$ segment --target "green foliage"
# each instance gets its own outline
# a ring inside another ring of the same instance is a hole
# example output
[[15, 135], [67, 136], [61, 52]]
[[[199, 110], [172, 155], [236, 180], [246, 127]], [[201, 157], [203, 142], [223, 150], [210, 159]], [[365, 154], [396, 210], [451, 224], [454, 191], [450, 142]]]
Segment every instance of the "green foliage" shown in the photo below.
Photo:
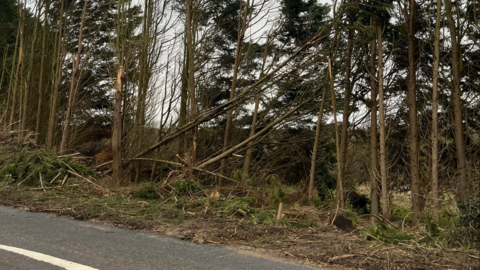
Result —
[[314, 36], [321, 28], [324, 24], [330, 9], [325, 5], [320, 4], [313, 0], [281, 0], [281, 11], [285, 19], [285, 22], [282, 29], [282, 36], [280, 40], [285, 43], [292, 41], [297, 44], [305, 41]]
[[191, 195], [200, 191], [201, 191], [201, 187], [198, 181], [182, 180], [172, 183], [171, 185], [175, 190], [175, 194], [179, 196]]
[[396, 205], [392, 205], [391, 208], [391, 221], [401, 221], [405, 220], [407, 222], [411, 222], [412, 218], [411, 213], [412, 212], [410, 207], [405, 207]]
[[148, 183], [148, 184], [142, 187], [138, 190], [134, 192], [134, 196], [137, 198], [148, 200], [156, 200], [160, 199], [160, 195], [156, 190], [155, 184], [153, 183]]
[[344, 216], [348, 219], [354, 223], [356, 223], [358, 220], [358, 214], [356, 212], [352, 211], [347, 211], [343, 212]]
[[217, 209], [218, 209], [222, 212], [228, 215], [231, 215], [235, 213], [239, 209], [243, 210], [244, 211], [248, 214], [249, 213], [254, 212], [254, 210], [253, 206], [255, 202], [255, 198], [251, 196], [244, 196], [246, 197], [241, 197], [227, 200], [219, 202]]
[[386, 243], [395, 244], [413, 239], [413, 237], [412, 236], [402, 232], [390, 226], [383, 224], [379, 223], [381, 224], [374, 224], [366, 229], [367, 233], [367, 240], [371, 240], [376, 239]]
[[449, 209], [443, 209], [440, 214], [438, 225], [441, 227], [445, 227], [454, 226], [454, 225], [459, 223], [459, 216], [453, 211]]
[[57, 181], [63, 179], [71, 168], [81, 175], [85, 177], [97, 178], [97, 174], [91, 169], [83, 164], [77, 163], [71, 158], [67, 158], [62, 161], [52, 152], [42, 149], [37, 149], [31, 150], [27, 149], [23, 149], [15, 152], [11, 155], [4, 155], [0, 157], [0, 182], [5, 182], [9, 184], [18, 183], [22, 183], [26, 185], [40, 185], [40, 175], [44, 185], [48, 185], [50, 181], [57, 177]]

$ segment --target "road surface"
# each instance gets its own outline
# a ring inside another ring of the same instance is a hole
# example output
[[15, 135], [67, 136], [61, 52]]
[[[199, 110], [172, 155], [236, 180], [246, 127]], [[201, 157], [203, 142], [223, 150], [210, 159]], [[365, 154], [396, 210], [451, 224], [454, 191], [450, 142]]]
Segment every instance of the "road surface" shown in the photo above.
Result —
[[167, 237], [126, 230], [39, 213], [33, 213], [0, 206], [0, 270], [54, 270], [58, 269], [77, 270], [124, 270], [131, 269], [136, 270], [159, 269], [175, 270], [186, 269], [212, 270], [229, 269], [249, 270], [258, 269], [312, 270], [316, 268], [244, 255], [224, 248], [205, 245], [200, 245]]

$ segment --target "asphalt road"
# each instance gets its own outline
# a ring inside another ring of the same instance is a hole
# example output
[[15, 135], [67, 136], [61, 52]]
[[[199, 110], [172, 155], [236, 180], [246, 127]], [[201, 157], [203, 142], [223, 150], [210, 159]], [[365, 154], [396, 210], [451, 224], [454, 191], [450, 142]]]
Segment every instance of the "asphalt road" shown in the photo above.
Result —
[[179, 270], [184, 269], [243, 269], [247, 270], [260, 269], [311, 270], [315, 268], [283, 262], [248, 256], [225, 248], [205, 245], [200, 245], [167, 237], [126, 230], [39, 213], [33, 213], [0, 206], [0, 270], [55, 270], [59, 269], [78, 270], [106, 269], [119, 270], [132, 269], [136, 270], [159, 269]]

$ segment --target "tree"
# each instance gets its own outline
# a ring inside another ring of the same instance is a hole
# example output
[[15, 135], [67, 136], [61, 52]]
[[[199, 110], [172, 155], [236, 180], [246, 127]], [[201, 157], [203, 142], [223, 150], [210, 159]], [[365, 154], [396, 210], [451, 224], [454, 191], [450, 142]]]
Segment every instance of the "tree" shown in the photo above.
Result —
[[434, 53], [433, 78], [432, 93], [432, 195], [433, 203], [432, 207], [433, 211], [433, 217], [434, 221], [438, 223], [439, 219], [438, 180], [438, 160], [439, 156], [438, 145], [438, 135], [439, 137], [438, 128], [438, 83], [439, 73], [440, 51], [440, 36], [441, 14], [442, 1], [437, 0], [436, 11], [436, 24], [435, 28]]
[[38, 92], [38, 97], [37, 112], [35, 130], [35, 143], [38, 145], [40, 141], [40, 133], [42, 107], [43, 105], [44, 90], [45, 84], [44, 86], [45, 75], [44, 73], [46, 68], [45, 65], [47, 43], [47, 33], [49, 32], [48, 23], [48, 16], [50, 5], [50, 0], [43, 1], [45, 5], [44, 12], [44, 21], [42, 41], [41, 56], [41, 60], [40, 75], [39, 73], [40, 78]]
[[382, 214], [385, 218], [389, 218], [388, 186], [386, 146], [385, 111], [385, 105], [384, 96], [385, 98], [384, 87], [383, 74], [384, 70], [383, 49], [383, 38], [384, 26], [377, 22], [376, 27], [377, 38], [378, 66], [378, 83], [379, 105], [379, 118], [380, 140], [380, 169], [382, 189], [381, 202], [382, 200]]
[[73, 69], [70, 87], [67, 111], [64, 122], [62, 137], [62, 141], [60, 147], [60, 153], [62, 154], [66, 152], [68, 147], [68, 140], [70, 135], [69, 133], [70, 123], [72, 120], [77, 90], [77, 82], [80, 70], [79, 71], [83, 45], [83, 33], [85, 22], [87, 8], [88, 4], [88, 0], [85, 0], [81, 17], [79, 33], [78, 42], [78, 50], [76, 54], [72, 56], [73, 62]]
[[460, 43], [461, 37], [458, 32], [457, 26], [453, 16], [453, 9], [451, 0], [445, 0], [445, 8], [446, 16], [450, 30], [450, 38], [452, 50], [452, 65], [453, 87], [451, 95], [451, 98], [453, 102], [455, 138], [457, 163], [458, 175], [458, 187], [457, 191], [458, 197], [458, 201], [464, 203], [469, 197], [467, 186], [467, 172], [464, 136], [463, 126], [462, 107], [460, 84], [461, 84], [461, 75], [463, 67], [462, 51], [460, 47]]

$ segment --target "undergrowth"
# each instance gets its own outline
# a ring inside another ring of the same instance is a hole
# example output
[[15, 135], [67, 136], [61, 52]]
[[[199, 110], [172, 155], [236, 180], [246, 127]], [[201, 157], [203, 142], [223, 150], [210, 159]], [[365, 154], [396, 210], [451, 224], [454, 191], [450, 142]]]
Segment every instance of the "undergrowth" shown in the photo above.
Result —
[[73, 175], [68, 171], [72, 171], [86, 178], [96, 179], [97, 175], [94, 171], [85, 165], [76, 161], [70, 155], [63, 158], [59, 158], [53, 152], [43, 149], [35, 149], [21, 148], [15, 149], [13, 153], [0, 155], [0, 182], [4, 182], [7, 184], [21, 184], [29, 186], [50, 186], [50, 182], [53, 180], [60, 182], [67, 177]]

